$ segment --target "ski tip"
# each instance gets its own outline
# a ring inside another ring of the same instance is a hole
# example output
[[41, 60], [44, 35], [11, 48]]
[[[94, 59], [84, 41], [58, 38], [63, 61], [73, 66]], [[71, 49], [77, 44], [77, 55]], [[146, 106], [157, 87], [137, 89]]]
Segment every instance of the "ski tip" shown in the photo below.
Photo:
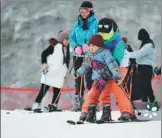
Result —
[[65, 121], [69, 124], [73, 125], [77, 124], [75, 122], [71, 120], [69, 120]]
[[6, 112], [6, 114], [10, 114], [10, 112]]

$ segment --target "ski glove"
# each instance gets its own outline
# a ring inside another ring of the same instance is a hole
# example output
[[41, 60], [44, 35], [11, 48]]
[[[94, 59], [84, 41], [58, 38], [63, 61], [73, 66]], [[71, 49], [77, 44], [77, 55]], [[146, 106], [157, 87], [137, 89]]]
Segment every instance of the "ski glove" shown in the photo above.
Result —
[[43, 69], [43, 74], [46, 74], [48, 72], [48, 68], [44, 68], [46, 69]]
[[83, 53], [87, 53], [89, 50], [89, 46], [86, 44], [84, 44], [82, 45]]
[[81, 47], [77, 46], [74, 48], [74, 50], [78, 56], [81, 56], [83, 52]]
[[121, 77], [115, 77], [114, 79], [117, 84], [120, 79], [121, 81]]

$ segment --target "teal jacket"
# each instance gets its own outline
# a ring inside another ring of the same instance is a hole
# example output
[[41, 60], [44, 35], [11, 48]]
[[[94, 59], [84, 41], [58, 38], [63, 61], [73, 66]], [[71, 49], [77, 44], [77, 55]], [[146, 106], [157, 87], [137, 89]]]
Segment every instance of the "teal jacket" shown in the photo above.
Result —
[[[89, 43], [89, 39], [92, 38], [90, 37], [97, 33], [98, 27], [98, 23], [95, 15], [93, 12], [93, 16], [92, 14], [88, 19], [88, 30], [83, 30], [82, 25], [83, 27], [83, 22], [81, 18], [82, 17], [79, 17], [77, 22], [75, 23], [74, 24], [72, 28], [72, 31], [69, 37], [69, 44], [72, 49], [76, 46], [78, 46], [82, 47], [83, 44], [87, 44]], [[77, 56], [75, 52], [73, 50], [73, 56]]]
[[122, 39], [120, 35], [120, 32], [117, 30], [114, 35], [111, 39], [107, 40], [104, 41], [104, 47], [108, 49], [112, 54], [113, 56], [116, 60], [119, 65], [120, 65], [121, 62], [123, 58], [124, 54], [125, 45], [126, 45]]

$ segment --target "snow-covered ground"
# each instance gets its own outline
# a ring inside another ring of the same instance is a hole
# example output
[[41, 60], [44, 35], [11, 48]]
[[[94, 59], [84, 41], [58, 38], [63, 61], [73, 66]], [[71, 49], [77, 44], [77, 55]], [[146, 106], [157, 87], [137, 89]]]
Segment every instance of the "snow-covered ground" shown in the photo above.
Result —
[[[161, 121], [159, 120], [147, 122], [137, 123], [112, 124], [103, 124], [99, 125], [95, 124], [75, 125], [75, 126], [67, 124], [65, 120], [70, 119], [77, 120], [80, 114], [80, 112], [71, 112], [67, 111], [63, 112], [45, 113], [39, 114], [29, 114], [25, 112], [15, 111], [11, 111], [11, 114], [6, 114], [7, 110], [1, 110], [1, 138], [91, 138], [89, 137], [96, 138], [160, 138], [161, 136]], [[113, 111], [112, 113], [113, 119], [117, 119], [119, 116], [119, 112], [117, 111]], [[101, 117], [101, 112], [99, 112], [97, 117]]]

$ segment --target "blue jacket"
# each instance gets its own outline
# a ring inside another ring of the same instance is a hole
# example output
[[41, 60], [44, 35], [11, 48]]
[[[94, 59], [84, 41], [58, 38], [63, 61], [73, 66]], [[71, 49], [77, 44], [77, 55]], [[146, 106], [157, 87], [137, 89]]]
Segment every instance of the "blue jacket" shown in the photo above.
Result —
[[117, 30], [114, 34], [114, 35], [111, 39], [107, 40], [104, 41], [104, 47], [108, 49], [112, 54], [115, 59], [116, 59], [118, 64], [120, 65], [121, 62], [124, 56], [125, 45], [126, 45], [122, 39], [120, 35], [120, 32]]
[[[89, 51], [87, 54], [86, 60], [85, 61], [82, 65], [76, 72], [77, 73], [81, 76], [85, 74], [91, 67], [91, 61], [93, 61], [94, 60], [99, 62], [103, 64], [108, 68], [112, 75], [112, 78], [116, 80], [116, 79], [120, 79], [121, 78], [121, 74], [120, 69], [116, 61], [112, 55], [110, 51], [104, 48], [101, 48], [93, 54]], [[92, 78], [92, 80], [97, 80], [102, 79], [102, 75], [105, 73], [103, 68], [99, 70], [97, 70], [93, 69]]]
[[[97, 33], [98, 28], [98, 24], [95, 14], [91, 15], [88, 19], [88, 30], [83, 30], [82, 25], [83, 27], [83, 22], [81, 18], [82, 17], [79, 17], [77, 22], [75, 23], [74, 24], [72, 28], [72, 31], [69, 37], [69, 44], [72, 49], [76, 46], [78, 46], [82, 47], [83, 44], [88, 44], [89, 42], [90, 37]], [[77, 56], [75, 52], [73, 52], [73, 56]]]

